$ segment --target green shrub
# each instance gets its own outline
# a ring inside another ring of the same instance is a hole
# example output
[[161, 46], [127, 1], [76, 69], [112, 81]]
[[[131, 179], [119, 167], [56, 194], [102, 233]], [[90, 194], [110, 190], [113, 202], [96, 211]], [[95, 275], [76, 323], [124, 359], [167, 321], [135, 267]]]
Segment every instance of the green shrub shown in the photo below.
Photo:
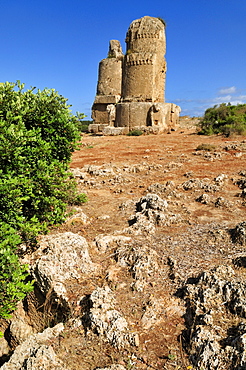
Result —
[[135, 130], [130, 131], [127, 135], [130, 136], [140, 136], [144, 133], [140, 130], [137, 129]]
[[[76, 142], [80, 138], [77, 125], [78, 118], [71, 114], [70, 107], [67, 103], [66, 99], [53, 89], [45, 89], [42, 91], [38, 89], [35, 94], [33, 88], [24, 92], [24, 85], [17, 81], [17, 83], [6, 83], [0, 86], [0, 121], [4, 122], [10, 132], [13, 130], [19, 132], [19, 128], [24, 126], [31, 136], [38, 137], [45, 141], [49, 146], [51, 152], [52, 158], [64, 162], [70, 160], [72, 151], [76, 148]], [[21, 130], [19, 134], [19, 140], [22, 133]]]
[[33, 88], [24, 92], [24, 85], [19, 82], [15, 83], [0, 84], [0, 238], [0, 289], [0, 317], [4, 317], [14, 309], [17, 301], [23, 298], [24, 294], [30, 289], [30, 284], [24, 281], [27, 274], [26, 267], [19, 264], [16, 254], [16, 246], [21, 241], [30, 244], [35, 243], [37, 235], [47, 231], [47, 226], [65, 221], [67, 204], [80, 204], [86, 200], [86, 195], [78, 193], [75, 181], [68, 169], [72, 153], [77, 148], [77, 142], [80, 137], [78, 126], [78, 120], [84, 118], [83, 114], [72, 115], [65, 99], [54, 90], [38, 90], [35, 94]]
[[33, 289], [33, 282], [25, 282], [28, 275], [28, 269], [27, 265], [21, 265], [19, 261], [18, 256], [14, 253], [18, 245], [21, 241], [20, 237], [17, 235], [16, 230], [12, 228], [7, 224], [1, 222], [0, 225], [0, 318], [8, 319], [10, 316], [9, 314], [16, 308], [16, 304], [25, 297], [25, 295]]
[[211, 135], [220, 133], [224, 135], [229, 136], [234, 134], [245, 135], [246, 131], [246, 104], [232, 105], [224, 103], [218, 106], [216, 105], [212, 108], [208, 108], [205, 112], [204, 117], [200, 121], [200, 125], [201, 129], [199, 134]]

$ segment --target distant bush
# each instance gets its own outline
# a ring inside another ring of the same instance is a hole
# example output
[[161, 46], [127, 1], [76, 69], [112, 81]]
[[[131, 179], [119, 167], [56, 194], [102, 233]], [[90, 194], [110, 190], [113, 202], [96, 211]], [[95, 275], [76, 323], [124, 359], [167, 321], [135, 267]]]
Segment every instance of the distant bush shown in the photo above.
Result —
[[[6, 317], [15, 307], [17, 301], [31, 288], [29, 283], [25, 283], [26, 267], [20, 265], [16, 253], [17, 246], [22, 242], [29, 244], [35, 243], [36, 238], [39, 233], [47, 231], [47, 226], [63, 222], [65, 218], [67, 204], [80, 204], [86, 200], [86, 195], [78, 193], [75, 181], [69, 172], [68, 168], [72, 153], [77, 148], [77, 142], [80, 137], [78, 129], [78, 117], [71, 114], [67, 100], [54, 90], [45, 89], [34, 93], [34, 89], [24, 91], [24, 83], [6, 83], [0, 85], [0, 317]], [[80, 114], [80, 119], [84, 114]]]
[[79, 120], [78, 122], [78, 126], [77, 126], [79, 131], [85, 133], [89, 132], [88, 130], [88, 126], [94, 122], [90, 120]]
[[130, 136], [140, 136], [144, 133], [140, 130], [137, 129], [135, 130], [130, 131], [127, 135]]
[[198, 146], [196, 149], [196, 151], [204, 150], [205, 151], [215, 151], [216, 147], [214, 145], [206, 143], [203, 143], [199, 145]]
[[222, 133], [226, 136], [234, 135], [232, 134], [246, 135], [246, 104], [232, 105], [224, 103], [218, 106], [216, 105], [212, 108], [208, 108], [205, 112], [204, 117], [200, 121], [200, 125], [201, 129], [199, 134], [209, 135]]

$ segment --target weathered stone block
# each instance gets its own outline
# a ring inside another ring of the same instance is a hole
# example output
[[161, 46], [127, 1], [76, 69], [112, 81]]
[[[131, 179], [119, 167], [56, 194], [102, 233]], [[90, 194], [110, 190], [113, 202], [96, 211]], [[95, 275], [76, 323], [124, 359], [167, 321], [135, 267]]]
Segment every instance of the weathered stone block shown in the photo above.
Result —
[[129, 131], [127, 127], [113, 127], [108, 126], [104, 127], [102, 131], [103, 135], [112, 136], [123, 135], [128, 133]]
[[116, 58], [106, 58], [101, 61], [99, 65], [99, 73], [97, 89], [97, 94], [102, 95], [120, 95], [121, 93], [122, 64], [122, 60], [120, 60]]
[[92, 133], [95, 133], [102, 132], [105, 127], [107, 127], [107, 124], [90, 124], [88, 127], [88, 131]]
[[130, 131], [131, 130], [136, 126], [147, 126], [147, 120], [148, 112], [150, 108], [152, 105], [152, 103], [146, 102], [133, 102], [131, 103], [121, 103], [117, 104], [116, 109], [116, 126], [119, 127], [128, 127]]
[[97, 108], [97, 104], [114, 104], [118, 103], [120, 99], [120, 95], [97, 95], [95, 98], [94, 102], [95, 108]]

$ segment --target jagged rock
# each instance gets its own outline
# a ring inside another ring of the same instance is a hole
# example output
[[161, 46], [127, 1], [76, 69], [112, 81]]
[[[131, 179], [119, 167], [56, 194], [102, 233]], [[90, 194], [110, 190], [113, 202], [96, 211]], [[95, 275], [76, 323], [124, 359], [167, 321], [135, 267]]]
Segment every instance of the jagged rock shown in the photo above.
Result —
[[229, 266], [220, 266], [210, 271], [203, 273], [194, 284], [187, 284], [186, 299], [187, 309], [186, 316], [188, 346], [190, 357], [194, 365], [198, 368], [222, 370], [232, 369], [241, 370], [245, 368], [246, 364], [245, 349], [246, 351], [246, 324], [243, 322], [238, 325], [228, 328], [228, 318], [235, 314], [235, 319], [240, 318], [244, 319], [246, 316], [246, 283], [237, 280], [234, 270]]
[[87, 165], [82, 168], [92, 176], [111, 176], [116, 174], [111, 166], [103, 166], [91, 165]]
[[148, 194], [141, 198], [136, 204], [136, 213], [133, 218], [129, 220], [130, 229], [129, 231], [141, 235], [143, 231], [152, 235], [155, 231], [155, 225], [162, 222], [166, 221], [166, 216], [164, 213], [168, 207], [168, 203], [156, 194]]
[[85, 179], [87, 175], [87, 173], [82, 170], [80, 169], [82, 168], [71, 168], [70, 171], [76, 179]]
[[221, 174], [217, 176], [214, 180], [219, 186], [221, 186], [225, 184], [225, 182], [228, 178], [229, 177], [225, 174]]
[[80, 208], [74, 208], [75, 213], [66, 220], [67, 225], [68, 224], [72, 224], [74, 222], [79, 222], [83, 224], [87, 224], [89, 220], [88, 216], [83, 212], [82, 212]]
[[129, 223], [129, 227], [124, 230], [123, 231], [130, 234], [141, 235], [145, 233], [148, 234], [154, 234], [155, 232], [155, 225], [156, 227], [155, 219], [151, 216], [149, 212], [148, 211], [148, 215], [144, 214], [143, 214], [139, 212], [128, 221]]
[[220, 207], [231, 208], [233, 206], [231, 202], [230, 202], [226, 199], [223, 197], [218, 197], [215, 201], [215, 207]]
[[217, 369], [220, 359], [220, 354], [221, 348], [219, 344], [220, 337], [214, 334], [210, 329], [201, 326], [196, 328], [196, 330], [192, 338], [192, 348], [190, 352], [190, 357], [195, 366], [199, 368], [211, 369]]
[[127, 321], [126, 320], [119, 311], [115, 309], [116, 303], [114, 295], [111, 289], [107, 286], [102, 288], [96, 288], [89, 297], [89, 301], [87, 307], [89, 307], [89, 311], [85, 312], [83, 319], [84, 325], [85, 326], [101, 336], [104, 336], [108, 342], [112, 345], [117, 348], [123, 347], [131, 345], [138, 346], [139, 342], [138, 334], [133, 333], [129, 330]]
[[144, 164], [132, 164], [134, 165], [124, 166], [123, 170], [124, 172], [135, 173], [139, 173], [143, 171], [145, 171], [149, 169], [149, 166], [148, 166]]
[[236, 225], [236, 226], [231, 232], [233, 241], [242, 245], [245, 245], [246, 243], [246, 221], [244, 221]]
[[243, 188], [241, 193], [240, 196], [245, 199], [246, 197], [246, 188]]
[[141, 198], [136, 204], [136, 212], [134, 216], [128, 221], [130, 227], [123, 232], [132, 233], [137, 235], [141, 235], [143, 233], [151, 234], [155, 233], [155, 227], [159, 225], [166, 226], [176, 222], [180, 219], [179, 215], [174, 214], [167, 212], [168, 205], [167, 201], [163, 199], [156, 194], [149, 193], [145, 196]]
[[172, 198], [170, 197], [179, 198], [180, 196], [180, 194], [175, 191], [175, 185], [173, 181], [168, 181], [164, 184], [156, 183], [149, 186], [147, 189], [148, 192], [157, 194], [158, 195], [164, 194], [167, 196], [165, 197]]
[[158, 256], [157, 252], [150, 248], [143, 246], [141, 248], [134, 246], [124, 246], [115, 250], [115, 258], [119, 265], [123, 267], [127, 267], [129, 270], [134, 280], [132, 287], [138, 291], [142, 291], [147, 283], [149, 277], [155, 273], [159, 268], [158, 260]]
[[32, 335], [25, 341], [15, 349], [15, 350], [9, 361], [4, 364], [1, 368], [3, 370], [45, 370], [49, 369], [54, 370], [64, 370], [64, 367], [62, 361], [58, 359], [51, 345], [48, 344], [48, 341], [57, 336], [64, 330], [64, 325], [61, 323], [54, 327], [46, 329], [41, 333]]
[[7, 355], [10, 351], [10, 349], [8, 343], [3, 336], [1, 339], [0, 337], [0, 358], [5, 355]]
[[182, 184], [184, 190], [198, 189], [201, 188], [201, 181], [198, 179], [193, 178], [191, 179], [190, 179]]
[[244, 267], [245, 269], [246, 265], [246, 256], [238, 256], [240, 257], [236, 257], [233, 261], [234, 265], [238, 267]]
[[168, 205], [167, 201], [161, 198], [156, 194], [152, 194], [150, 193], [145, 196], [141, 198], [140, 199], [138, 203], [137, 201], [136, 208], [137, 212], [147, 211], [149, 209], [155, 210], [164, 211], [167, 209]]
[[195, 200], [198, 202], [203, 203], [201, 204], [206, 204], [206, 205], [210, 203], [211, 200], [209, 195], [205, 193], [201, 195]]
[[99, 235], [94, 239], [96, 246], [101, 253], [105, 253], [108, 248], [113, 246], [114, 244], [119, 246], [122, 245], [129, 243], [131, 241], [131, 237], [127, 237], [122, 235]]
[[241, 172], [240, 170], [238, 174], [241, 176], [246, 177], [246, 171], [245, 170], [241, 170]]
[[9, 335], [8, 333], [9, 343], [11, 347], [15, 347], [23, 342], [31, 335], [35, 333], [36, 333], [36, 331], [33, 326], [29, 325], [25, 310], [24, 310], [22, 302], [20, 302], [17, 307], [17, 309], [13, 312], [8, 329]]
[[40, 239], [39, 246], [36, 252], [32, 255], [31, 268], [31, 272], [37, 281], [37, 283], [41, 291], [45, 294], [52, 288], [57, 295], [64, 298], [66, 301], [66, 289], [64, 284], [66, 280], [70, 279], [79, 278], [83, 274], [89, 274], [97, 269], [90, 259], [88, 251], [88, 245], [86, 239], [79, 235], [69, 232], [45, 236]]
[[10, 330], [10, 334], [14, 341], [19, 344], [26, 340], [30, 335], [34, 333], [34, 332], [33, 328], [22, 320], [18, 319], [12, 319], [11, 322], [9, 330]]
[[246, 178], [245, 177], [240, 179], [235, 183], [240, 187], [238, 188], [242, 189], [246, 188]]
[[193, 178], [188, 180], [182, 184], [183, 189], [187, 191], [188, 190], [197, 190], [202, 189], [207, 192], [215, 192], [219, 190], [221, 185], [222, 184], [215, 181], [215, 183], [211, 183], [209, 179], [205, 178], [201, 180], [197, 178]]

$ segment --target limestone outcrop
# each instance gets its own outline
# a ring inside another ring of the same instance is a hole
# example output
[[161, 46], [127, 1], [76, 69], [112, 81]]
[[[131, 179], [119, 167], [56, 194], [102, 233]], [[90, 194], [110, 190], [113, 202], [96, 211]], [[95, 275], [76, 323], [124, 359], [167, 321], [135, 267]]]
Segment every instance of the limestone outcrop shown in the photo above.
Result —
[[111, 39], [109, 48], [108, 57], [100, 62], [99, 67], [97, 93], [92, 109], [93, 124], [88, 128], [92, 132], [101, 132], [105, 134], [125, 134], [132, 130], [137, 129], [156, 133], [166, 131], [175, 130], [178, 124], [180, 109], [177, 105], [170, 103], [166, 103], [164, 98], [166, 75], [166, 61], [164, 57], [166, 50], [165, 25], [161, 19], [147, 16], [132, 22], [126, 34], [126, 42], [127, 46], [126, 55], [123, 55], [119, 41]]
[[[228, 369], [245, 369], [246, 363], [246, 326], [245, 322], [246, 312], [246, 302], [245, 297], [246, 287], [244, 282], [238, 280], [233, 269], [228, 266], [218, 266], [218, 267], [202, 274], [196, 283], [187, 284], [186, 289], [186, 297], [187, 311], [185, 315], [188, 329], [185, 335], [187, 342], [187, 347], [191, 360], [196, 368], [213, 369], [221, 370]], [[229, 327], [228, 322], [232, 321], [233, 315], [235, 324]]]
[[11, 357], [9, 361], [4, 364], [1, 368], [3, 370], [45, 370], [49, 369], [56, 370], [63, 370], [64, 366], [61, 360], [57, 356], [49, 342], [53, 338], [58, 336], [64, 329], [64, 325], [61, 323], [52, 328], [48, 328], [44, 330], [44, 332], [32, 335], [28, 339], [18, 346]]
[[[125, 137], [107, 138], [85, 136], [83, 140], [84, 151], [77, 152], [77, 159], [72, 170], [81, 191], [86, 192], [90, 201], [81, 207], [73, 208], [74, 214], [64, 225], [53, 228], [48, 236], [39, 236], [39, 244], [32, 249], [21, 245], [20, 257], [29, 264], [31, 272], [36, 276], [35, 290], [27, 296], [9, 320], [0, 320], [0, 330], [5, 334], [0, 340], [0, 365], [5, 370], [56, 370], [60, 369], [117, 370], [175, 369], [242, 370], [246, 368], [246, 263], [245, 242], [246, 238], [245, 199], [241, 193], [246, 187], [245, 148], [243, 158], [235, 156], [235, 148], [245, 146], [244, 138], [223, 138], [218, 136], [203, 138], [190, 134], [190, 128], [183, 136], [180, 131], [172, 135], [148, 136], [139, 140], [129, 140]], [[206, 152], [198, 156], [193, 153], [203, 153], [194, 149], [203, 141], [215, 143], [221, 156], [208, 157]], [[41, 337], [46, 327], [59, 324], [61, 331], [47, 336]], [[94, 150], [87, 150], [88, 146], [94, 146]], [[225, 145], [233, 150], [226, 152]], [[234, 205], [227, 208], [227, 201]]]
[[116, 301], [113, 293], [109, 287], [107, 286], [101, 288], [96, 288], [92, 293], [89, 298], [85, 297], [86, 304], [82, 300], [82, 305], [90, 310], [85, 310], [83, 318], [84, 327], [92, 330], [100, 336], [106, 337], [107, 341], [117, 348], [131, 345], [138, 346], [139, 344], [139, 339], [138, 334], [130, 331], [127, 321], [119, 311], [115, 309], [116, 305]]
[[66, 292], [66, 280], [79, 278], [83, 274], [89, 274], [94, 271], [95, 271], [96, 267], [91, 260], [88, 251], [88, 245], [86, 239], [79, 235], [69, 232], [53, 235], [43, 236], [39, 243], [39, 247], [36, 252], [32, 255], [31, 266], [31, 272], [37, 282], [38, 286], [42, 293], [46, 295], [49, 290], [52, 289], [56, 295], [66, 301], [68, 300]]

